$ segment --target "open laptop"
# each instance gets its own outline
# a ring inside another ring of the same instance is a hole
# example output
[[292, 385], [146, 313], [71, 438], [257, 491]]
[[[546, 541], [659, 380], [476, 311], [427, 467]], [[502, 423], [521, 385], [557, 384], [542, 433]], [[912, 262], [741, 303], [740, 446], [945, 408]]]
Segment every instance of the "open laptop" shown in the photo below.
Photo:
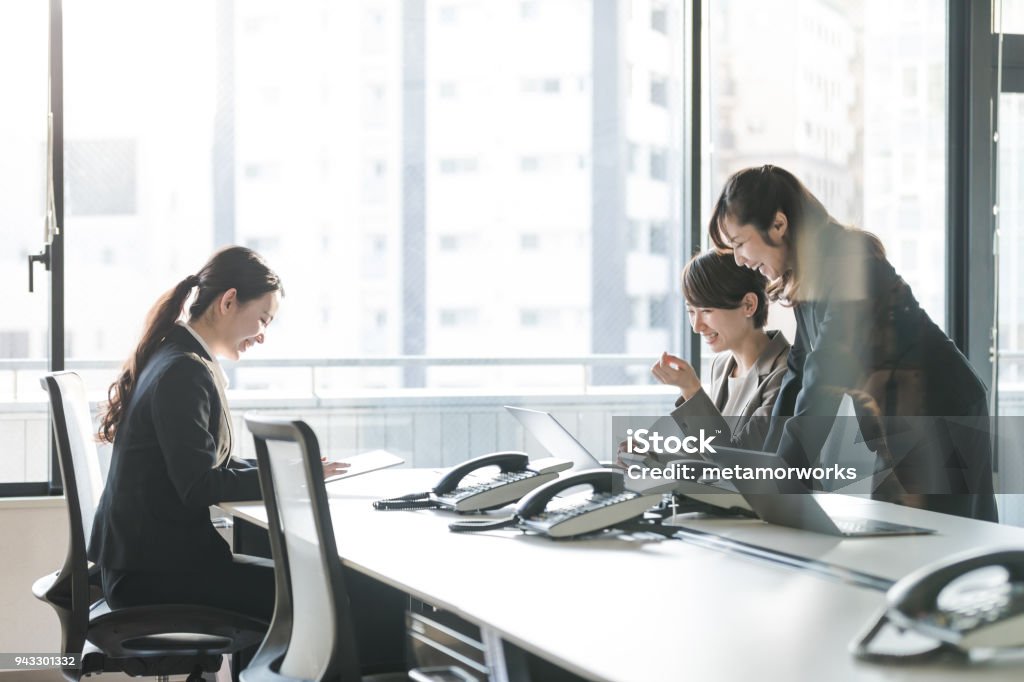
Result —
[[572, 471], [578, 471], [603, 467], [600, 461], [595, 457], [560, 423], [550, 413], [529, 409], [510, 406], [505, 406], [506, 410], [553, 456], [573, 461]]
[[[573, 461], [572, 471], [604, 467], [602, 463], [591, 453], [550, 413], [524, 408], [504, 406], [540, 444], [554, 456], [566, 458]], [[725, 509], [736, 508], [747, 511], [752, 511], [742, 495], [732, 491], [726, 486], [709, 486], [696, 481], [678, 481], [648, 478], [635, 480], [626, 477], [626, 489], [642, 493], [657, 492], [676, 492], [713, 506]]]
[[[550, 413], [524, 408], [505, 406], [506, 410], [553, 456], [571, 460], [573, 473], [589, 469], [606, 467], [591, 453]], [[674, 485], [673, 481], [657, 480], [643, 480], [641, 481], [628, 481], [627, 490], [641, 494], [656, 494], [670, 492]]]
[[[849, 517], [831, 517], [821, 505], [814, 494], [807, 492], [799, 481], [764, 479], [758, 480], [735, 478], [730, 481], [761, 519], [769, 523], [843, 537], [928, 534], [936, 531], [930, 529], [891, 523], [872, 519]], [[775, 454], [738, 449], [715, 444], [715, 454], [705, 453], [706, 458], [723, 467], [779, 468], [780, 460]]]

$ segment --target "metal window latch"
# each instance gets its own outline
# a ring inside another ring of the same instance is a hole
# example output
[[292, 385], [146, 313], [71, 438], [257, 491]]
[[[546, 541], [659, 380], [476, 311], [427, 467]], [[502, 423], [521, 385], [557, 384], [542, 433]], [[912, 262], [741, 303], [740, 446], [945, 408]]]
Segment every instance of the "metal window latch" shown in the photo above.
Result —
[[29, 283], [28, 288], [29, 292], [34, 292], [34, 264], [38, 262], [43, 264], [46, 270], [50, 272], [51, 266], [51, 257], [50, 259], [51, 247], [47, 244], [42, 252], [28, 255], [28, 267]]

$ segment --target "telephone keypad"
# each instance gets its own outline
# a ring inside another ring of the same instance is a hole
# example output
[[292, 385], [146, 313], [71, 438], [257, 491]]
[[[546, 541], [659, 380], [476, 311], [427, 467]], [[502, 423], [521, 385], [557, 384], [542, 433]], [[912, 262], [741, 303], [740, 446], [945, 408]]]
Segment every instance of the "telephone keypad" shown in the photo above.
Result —
[[956, 601], [963, 601], [934, 614], [932, 618], [936, 625], [960, 632], [967, 632], [984, 623], [993, 623], [1006, 617], [1024, 613], [1024, 583], [1006, 583], [982, 590], [973, 590]]
[[637, 493], [628, 491], [619, 493], [601, 493], [591, 496], [586, 503], [566, 508], [542, 512], [532, 519], [536, 521], [553, 525], [585, 513], [637, 497]]
[[438, 497], [453, 504], [477, 494], [494, 488], [500, 485], [521, 481], [538, 475], [535, 471], [520, 471], [518, 472], [503, 472], [487, 479], [464, 486], [460, 486], [454, 490]]

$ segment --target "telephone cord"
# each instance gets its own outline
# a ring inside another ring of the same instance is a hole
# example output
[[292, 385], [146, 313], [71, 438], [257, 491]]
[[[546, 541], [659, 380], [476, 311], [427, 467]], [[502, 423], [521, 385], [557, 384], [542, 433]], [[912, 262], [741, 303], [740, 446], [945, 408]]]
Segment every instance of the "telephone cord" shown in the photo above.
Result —
[[449, 529], [454, 532], [476, 532], [500, 529], [514, 526], [518, 524], [520, 519], [514, 514], [509, 516], [496, 519], [477, 519], [458, 521], [449, 524]]
[[429, 509], [439, 508], [440, 506], [436, 500], [431, 499], [431, 491], [414, 493], [397, 497], [378, 500], [373, 502], [374, 509], [387, 511], [394, 510]]

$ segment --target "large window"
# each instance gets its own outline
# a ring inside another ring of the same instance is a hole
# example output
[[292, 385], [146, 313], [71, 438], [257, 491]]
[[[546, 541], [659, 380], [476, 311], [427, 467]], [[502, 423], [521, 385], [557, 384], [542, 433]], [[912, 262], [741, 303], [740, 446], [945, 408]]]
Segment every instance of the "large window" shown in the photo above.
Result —
[[[161, 293], [198, 268], [215, 248], [237, 242], [261, 251], [283, 278], [288, 296], [253, 364], [230, 368], [233, 389], [277, 397], [417, 389], [430, 396], [446, 393], [583, 393], [596, 385], [637, 386], [651, 381], [646, 362], [628, 365], [604, 354], [654, 359], [662, 350], [681, 351], [687, 330], [678, 280], [685, 253], [685, 142], [690, 47], [682, 0], [495, 2], [488, 0], [297, 0], [187, 0], [163, 6], [122, 0], [63, 0], [66, 352], [70, 364], [100, 359], [82, 374], [98, 400], [137, 338], [148, 308]], [[946, 166], [947, 114], [947, 8], [944, 0], [715, 0], [701, 3], [704, 50], [699, 105], [703, 216], [729, 174], [745, 166], [774, 163], [796, 172], [840, 220], [879, 234], [895, 267], [936, 322], [946, 326], [946, 306], [947, 272]], [[16, 408], [0, 411], [0, 436], [32, 453], [23, 463], [3, 462], [0, 481], [44, 479], [45, 418], [18, 416], [18, 401], [41, 401], [36, 377], [16, 363], [47, 357], [47, 279], [37, 267], [36, 294], [26, 293], [26, 256], [42, 249], [46, 134], [46, 4], [17, 0], [0, 8], [0, 55], [17, 66], [0, 76], [7, 105], [0, 110], [0, 174], [8, 191], [0, 192], [0, 262], [11, 309], [0, 326], [0, 401]], [[1001, 347], [1006, 354], [1001, 381], [1011, 388], [1020, 382], [1016, 288], [1015, 205], [1017, 92], [1003, 93]], [[1003, 29], [1011, 33], [1021, 20], [1021, 2], [1001, 2]], [[341, 365], [308, 372], [298, 361], [345, 358]], [[458, 366], [472, 357], [510, 357], [514, 362]], [[523, 364], [537, 357], [575, 358], [571, 364]]]
[[945, 325], [945, 287], [946, 17], [944, 0], [893, 2], [882, 0], [779, 0], [768, 3], [755, 0], [718, 0], [710, 3], [707, 82], [703, 94], [709, 115], [708, 139], [711, 144], [704, 166], [705, 216], [728, 176], [741, 168], [769, 163], [787, 168], [800, 178], [840, 222], [865, 229], [881, 237], [891, 262], [937, 325]]
[[[681, 312], [677, 281], [680, 236], [682, 20], [680, 2], [595, 3], [579, 0], [534, 3], [433, 0], [422, 2], [183, 2], [159, 8], [121, 0], [65, 0], [65, 33], [69, 208], [67, 222], [69, 359], [127, 356], [149, 305], [160, 293], [197, 269], [214, 247], [235, 242], [257, 248], [283, 277], [287, 296], [264, 346], [252, 357], [476, 356], [587, 356], [594, 353], [651, 355], [678, 347]], [[580, 389], [580, 367], [431, 367], [419, 374], [381, 366], [320, 373], [321, 390], [488, 387], [495, 391], [540, 387]], [[309, 379], [296, 371], [237, 369], [234, 387], [300, 389]], [[603, 371], [589, 379], [596, 383], [647, 382], [645, 367]], [[97, 301], [117, 307], [117, 315], [95, 315]], [[112, 375], [98, 370], [89, 383], [102, 387]], [[630, 225], [640, 226], [645, 238], [630, 245]], [[642, 160], [626, 172], [627, 149]]]

